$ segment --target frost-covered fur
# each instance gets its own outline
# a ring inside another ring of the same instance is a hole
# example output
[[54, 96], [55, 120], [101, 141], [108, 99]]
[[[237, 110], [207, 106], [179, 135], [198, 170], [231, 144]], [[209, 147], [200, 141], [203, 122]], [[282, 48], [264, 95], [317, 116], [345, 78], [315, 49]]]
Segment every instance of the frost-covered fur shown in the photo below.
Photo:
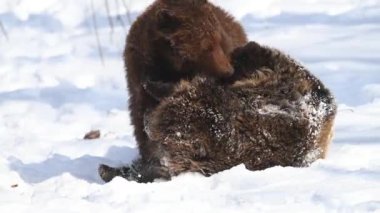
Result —
[[[143, 182], [152, 181], [156, 178], [168, 179], [183, 172], [198, 172], [207, 176], [243, 163], [249, 170], [259, 170], [278, 165], [283, 166], [306, 166], [317, 159], [325, 157], [332, 135], [333, 123], [336, 112], [336, 105], [331, 94], [320, 81], [294, 60], [277, 50], [261, 46], [256, 43], [252, 42], [244, 47], [237, 49], [232, 56], [236, 74], [227, 82], [221, 82], [208, 77], [198, 76], [191, 81], [183, 81], [175, 87], [170, 97], [164, 98], [156, 109], [146, 116], [146, 131], [149, 137], [154, 143], [154, 151], [148, 154], [152, 157], [149, 163], [142, 163], [138, 161], [131, 167], [116, 169], [104, 166], [99, 169], [105, 178], [111, 171], [128, 179]], [[107, 177], [112, 179], [112, 175]]]

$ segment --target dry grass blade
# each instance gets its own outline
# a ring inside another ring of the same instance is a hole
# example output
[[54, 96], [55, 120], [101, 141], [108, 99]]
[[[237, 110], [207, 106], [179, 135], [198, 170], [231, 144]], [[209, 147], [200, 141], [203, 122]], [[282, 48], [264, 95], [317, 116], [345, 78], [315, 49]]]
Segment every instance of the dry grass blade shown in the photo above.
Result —
[[[126, 26], [122, 17], [119, 12], [116, 17], [117, 21], [120, 22], [120, 23], [125, 30], [126, 28]], [[115, 0], [115, 4], [116, 6], [119, 10], [120, 13], [120, 9], [119, 0]]]
[[2, 33], [6, 39], [7, 40], [9, 40], [8, 34], [2, 22], [0, 20], [0, 29]]
[[98, 50], [99, 56], [101, 60], [103, 66], [105, 65], [103, 52], [102, 50], [101, 43], [99, 38], [98, 27], [96, 17], [94, 6], [93, 0], [91, 0], [91, 8], [93, 24], [96, 38]]
[[133, 23], [132, 22], [132, 20], [129, 8], [126, 2], [124, 1], [126, 0], [122, 0], [123, 6], [125, 7], [126, 11], [127, 19], [129, 24]]
[[111, 34], [113, 34], [114, 30], [114, 25], [110, 10], [109, 2], [108, 0], [104, 0], [105, 2], [105, 6], [107, 14], [109, 25], [111, 30]]

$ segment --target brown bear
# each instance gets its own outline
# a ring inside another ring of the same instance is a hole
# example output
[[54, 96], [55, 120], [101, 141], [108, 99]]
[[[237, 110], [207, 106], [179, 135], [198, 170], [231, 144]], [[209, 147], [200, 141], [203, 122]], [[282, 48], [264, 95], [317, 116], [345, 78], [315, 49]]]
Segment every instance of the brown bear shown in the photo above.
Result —
[[183, 172], [198, 172], [206, 176], [225, 170], [240, 164], [244, 164], [248, 170], [259, 170], [278, 165], [299, 167], [306, 166], [320, 158], [324, 158], [331, 140], [336, 109], [335, 101], [329, 90], [314, 76], [306, 69], [291, 58], [277, 50], [251, 42], [244, 47], [236, 49], [232, 55], [235, 73], [228, 85], [210, 77], [198, 75], [191, 81], [182, 81], [176, 86], [169, 97], [164, 97], [159, 105], [147, 115], [146, 124], [146, 131], [155, 148], [152, 152], [147, 154], [153, 157], [149, 163], [137, 160], [131, 167], [113, 168], [102, 165], [99, 170], [101, 177], [106, 181], [110, 181], [116, 175], [141, 182], [148, 182], [158, 178], [168, 179]]
[[[155, 99], [156, 95], [165, 95], [165, 84], [169, 86], [183, 79], [191, 80], [196, 73], [206, 73], [219, 77], [226, 77], [232, 75], [233, 71], [229, 56], [234, 49], [248, 42], [243, 28], [228, 14], [218, 7], [205, 0], [156, 0], [132, 25], [128, 35], [124, 55], [129, 96], [129, 106], [132, 124], [135, 130], [135, 135], [143, 159], [149, 160], [149, 156], [144, 155], [153, 147], [144, 131], [144, 114], [156, 107], [159, 102]], [[153, 90], [148, 87], [157, 83], [161, 85], [161, 90]]]

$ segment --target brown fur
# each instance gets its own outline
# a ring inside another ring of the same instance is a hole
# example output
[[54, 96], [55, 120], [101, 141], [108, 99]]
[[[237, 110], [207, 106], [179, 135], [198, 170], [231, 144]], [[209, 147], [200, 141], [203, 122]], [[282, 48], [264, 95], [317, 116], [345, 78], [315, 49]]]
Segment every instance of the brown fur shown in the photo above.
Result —
[[228, 55], [237, 47], [244, 45], [247, 41], [246, 36], [241, 26], [233, 20], [233, 18], [221, 9], [204, 0], [156, 0], [136, 21], [132, 26], [128, 36], [124, 55], [125, 59], [127, 80], [130, 97], [129, 101], [132, 123], [135, 129], [135, 135], [144, 160], [150, 157], [144, 155], [154, 146], [149, 141], [144, 130], [144, 114], [158, 105], [155, 95], [166, 95], [161, 91], [147, 90], [150, 82], [169, 83], [169, 84], [177, 83], [182, 79], [192, 79], [195, 74], [202, 72], [221, 77], [230, 76], [233, 71]]
[[306, 166], [317, 159], [325, 157], [332, 136], [334, 119], [336, 112], [336, 104], [331, 94], [320, 81], [295, 61], [277, 50], [261, 46], [252, 42], [234, 51], [233, 60], [236, 72], [228, 84], [223, 84], [209, 77], [197, 76], [193, 81], [183, 81], [175, 87], [173, 94], [169, 97], [162, 100], [158, 107], [147, 116], [146, 126], [149, 137], [155, 146], [151, 153], [146, 154], [152, 157], [148, 163], [138, 160], [129, 168], [116, 169], [102, 166], [100, 172], [102, 177], [112, 177], [111, 171], [119, 171], [124, 169], [122, 176], [130, 180], [136, 180], [142, 182], [152, 181], [156, 178], [168, 179], [183, 172], [198, 172], [207, 176], [243, 163], [249, 170], [258, 170], [278, 165], [283, 166]]

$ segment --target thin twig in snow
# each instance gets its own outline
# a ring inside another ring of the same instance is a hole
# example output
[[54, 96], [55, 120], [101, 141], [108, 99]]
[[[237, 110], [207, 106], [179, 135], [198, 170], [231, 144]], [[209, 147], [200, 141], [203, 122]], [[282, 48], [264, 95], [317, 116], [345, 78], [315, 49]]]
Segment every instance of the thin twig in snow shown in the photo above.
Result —
[[4, 26], [0, 20], [0, 29], [7, 41], [9, 41], [8, 33], [7, 32]]
[[127, 19], [130, 25], [132, 22], [131, 16], [129, 8], [126, 2], [124, 1], [126, 0], [122, 0], [122, 2], [126, 10], [126, 13]]
[[122, 17], [120, 14], [119, 0], [115, 0], [115, 4], [118, 9], [118, 13], [116, 17], [117, 21], [119, 21], [123, 28], [126, 29], [126, 26]]
[[103, 52], [102, 49], [100, 39], [99, 40], [98, 28], [97, 24], [95, 11], [94, 6], [93, 0], [91, 0], [91, 5], [92, 17], [94, 28], [97, 44], [98, 48], [98, 52], [103, 66], [105, 65], [104, 60]]
[[111, 37], [114, 31], [114, 25], [112, 17], [110, 12], [109, 1], [107, 0], [103, 0], [105, 1], [105, 5], [108, 19], [109, 24], [111, 31]]

